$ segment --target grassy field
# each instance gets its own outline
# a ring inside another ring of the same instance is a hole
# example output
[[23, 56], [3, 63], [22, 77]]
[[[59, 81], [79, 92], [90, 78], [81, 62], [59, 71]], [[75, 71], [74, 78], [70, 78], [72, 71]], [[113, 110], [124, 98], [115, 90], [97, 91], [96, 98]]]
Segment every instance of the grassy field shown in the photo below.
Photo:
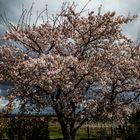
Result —
[[[76, 139], [78, 140], [79, 139], [89, 139], [87, 138], [95, 140], [99, 139], [104, 136], [109, 136], [111, 133], [110, 125], [104, 124], [106, 125], [100, 124], [85, 124], [84, 126], [80, 128], [76, 135]], [[63, 137], [59, 124], [55, 122], [56, 123], [50, 123], [49, 126], [49, 135], [50, 139], [62, 139]]]

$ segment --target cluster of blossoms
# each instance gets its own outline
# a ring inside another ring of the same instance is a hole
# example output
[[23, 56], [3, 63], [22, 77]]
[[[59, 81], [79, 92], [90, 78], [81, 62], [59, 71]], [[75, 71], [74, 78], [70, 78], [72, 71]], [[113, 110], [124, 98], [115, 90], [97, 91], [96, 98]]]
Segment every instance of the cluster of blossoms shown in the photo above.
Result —
[[[21, 109], [27, 108], [27, 104], [35, 105], [34, 107], [38, 109], [45, 108], [50, 104], [56, 112], [59, 121], [67, 126], [74, 127], [72, 124], [77, 120], [82, 119], [80, 125], [72, 129], [73, 133], [86, 121], [89, 116], [95, 119], [100, 118], [104, 119], [107, 118], [113, 118], [122, 117], [124, 112], [126, 112], [126, 106], [130, 103], [135, 102], [139, 102], [140, 92], [140, 46], [135, 44], [124, 35], [121, 30], [121, 25], [134, 19], [136, 16], [129, 17], [115, 16], [115, 12], [110, 12], [98, 16], [92, 12], [87, 13], [87, 16], [82, 16], [82, 13], [75, 12], [75, 6], [71, 5], [62, 9], [62, 11], [52, 20], [42, 24], [39, 26], [28, 26], [23, 27], [23, 23], [19, 26], [11, 25], [10, 29], [2, 38], [6, 40], [13, 40], [24, 45], [26, 49], [25, 51], [19, 49], [12, 46], [8, 47], [0, 47], [0, 82], [7, 80], [14, 82], [14, 87], [9, 92], [9, 106], [13, 101], [18, 99], [20, 102]], [[34, 57], [28, 56], [31, 51], [34, 55]], [[93, 88], [96, 84], [98, 89]], [[89, 100], [89, 95], [91, 96]]]

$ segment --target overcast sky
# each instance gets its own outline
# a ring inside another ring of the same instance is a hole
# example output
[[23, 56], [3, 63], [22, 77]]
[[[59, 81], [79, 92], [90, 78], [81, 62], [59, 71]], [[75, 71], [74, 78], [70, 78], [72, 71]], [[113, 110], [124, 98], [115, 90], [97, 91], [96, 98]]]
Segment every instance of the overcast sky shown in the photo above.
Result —
[[[67, 0], [0, 0], [0, 14], [3, 15], [4, 15], [4, 11], [5, 12], [9, 21], [13, 22], [17, 22], [21, 14], [22, 10], [22, 6], [24, 5], [24, 7], [28, 9], [34, 1], [34, 4], [33, 17], [34, 19], [37, 14], [37, 11], [40, 12], [44, 9], [45, 9], [45, 5], [48, 4], [48, 10], [50, 14], [58, 12], [61, 6], [61, 3]], [[102, 12], [109, 11], [107, 10], [113, 11], [117, 11], [115, 12], [119, 15], [128, 15], [128, 13], [134, 14], [138, 14], [136, 15], [140, 16], [140, 5], [139, 0], [92, 0], [88, 6], [91, 10], [97, 11], [98, 7], [102, 4]], [[134, 39], [135, 40], [139, 39], [140, 31], [140, 25], [139, 27], [140, 21], [140, 17], [138, 17], [138, 19], [127, 25], [126, 25], [123, 27], [124, 33], [128, 35], [129, 37]], [[76, 2], [79, 6], [78, 7], [79, 9], [83, 7], [87, 2], [89, 0], [75, 0], [75, 4]], [[5, 28], [2, 23], [2, 19], [0, 19], [0, 34], [1, 34], [6, 30], [4, 30]], [[68, 0], [72, 2], [74, 0]]]

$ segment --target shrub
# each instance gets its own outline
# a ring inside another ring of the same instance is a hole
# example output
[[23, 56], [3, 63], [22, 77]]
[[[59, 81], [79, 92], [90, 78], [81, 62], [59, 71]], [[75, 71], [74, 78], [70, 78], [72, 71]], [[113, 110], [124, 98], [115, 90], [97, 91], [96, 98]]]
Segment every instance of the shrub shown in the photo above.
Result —
[[124, 125], [120, 125], [114, 129], [115, 138], [116, 137], [121, 137], [126, 140], [140, 140], [140, 110], [136, 110], [138, 111], [132, 113], [130, 117], [126, 122]]
[[[8, 122], [7, 123], [2, 129], [1, 127], [1, 133], [3, 138], [6, 138], [12, 140], [36, 140], [34, 139], [41, 140], [47, 140], [49, 139], [48, 124], [47, 119], [43, 117], [42, 118], [38, 117], [27, 117], [29, 118], [21, 117], [14, 117], [16, 118], [4, 119]], [[3, 123], [2, 121], [1, 123]]]

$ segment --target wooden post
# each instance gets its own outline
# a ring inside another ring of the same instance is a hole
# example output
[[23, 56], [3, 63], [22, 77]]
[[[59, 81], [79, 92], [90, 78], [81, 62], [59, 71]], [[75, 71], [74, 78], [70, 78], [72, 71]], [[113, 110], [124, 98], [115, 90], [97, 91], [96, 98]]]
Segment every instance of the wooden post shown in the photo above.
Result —
[[89, 128], [89, 126], [87, 126], [87, 132], [88, 140], [90, 139]]

